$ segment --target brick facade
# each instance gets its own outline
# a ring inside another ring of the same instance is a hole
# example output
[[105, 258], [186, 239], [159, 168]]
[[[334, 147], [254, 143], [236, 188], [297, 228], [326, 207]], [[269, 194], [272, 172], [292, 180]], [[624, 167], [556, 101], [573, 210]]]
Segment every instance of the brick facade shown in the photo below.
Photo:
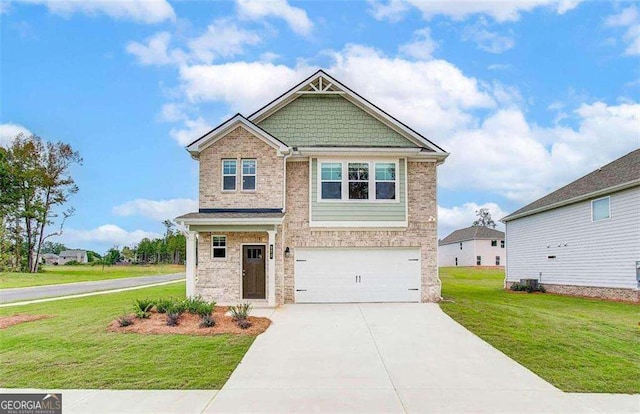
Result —
[[[283, 157], [277, 155], [277, 150], [255, 136], [244, 128], [238, 127], [231, 132], [204, 150], [200, 153], [199, 186], [199, 208], [249, 208], [253, 207], [268, 208], [282, 208], [283, 180]], [[241, 159], [257, 159], [257, 182], [255, 191], [241, 191]], [[230, 192], [222, 191], [222, 159], [237, 159], [237, 170], [236, 191]]]
[[[611, 288], [605, 287], [577, 286], [571, 285], [541, 284], [546, 290], [546, 292], [571, 296], [586, 297], [629, 302], [640, 303], [640, 290], [636, 289]], [[506, 288], [508, 289], [516, 282], [506, 282]]]

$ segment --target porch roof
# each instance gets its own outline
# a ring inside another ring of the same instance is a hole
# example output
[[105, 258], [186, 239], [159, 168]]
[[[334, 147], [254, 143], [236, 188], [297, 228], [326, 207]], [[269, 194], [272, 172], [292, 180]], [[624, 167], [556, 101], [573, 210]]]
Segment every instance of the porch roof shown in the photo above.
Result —
[[198, 231], [249, 231], [272, 230], [274, 226], [282, 223], [285, 213], [281, 212], [267, 211], [225, 211], [223, 212], [195, 212], [186, 214], [175, 219], [178, 223], [188, 226], [189, 230]]

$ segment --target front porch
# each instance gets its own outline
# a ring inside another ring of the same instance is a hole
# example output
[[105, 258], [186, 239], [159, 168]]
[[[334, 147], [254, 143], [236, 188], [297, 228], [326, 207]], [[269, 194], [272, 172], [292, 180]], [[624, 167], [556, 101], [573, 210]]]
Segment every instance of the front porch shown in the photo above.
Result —
[[187, 228], [186, 271], [186, 288], [188, 297], [199, 295], [208, 300], [214, 300], [221, 305], [232, 305], [242, 302], [250, 302], [257, 306], [276, 306], [278, 285], [277, 280], [277, 268], [282, 268], [281, 225], [285, 213], [269, 211], [233, 211], [222, 211], [191, 213], [176, 220]]

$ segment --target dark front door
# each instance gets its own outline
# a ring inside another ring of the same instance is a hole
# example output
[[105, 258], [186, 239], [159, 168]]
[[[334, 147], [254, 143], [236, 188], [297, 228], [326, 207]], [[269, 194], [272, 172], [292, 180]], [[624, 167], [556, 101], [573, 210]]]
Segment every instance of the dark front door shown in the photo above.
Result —
[[243, 266], [242, 270], [243, 284], [243, 299], [266, 299], [265, 254], [265, 247], [256, 245], [245, 245], [243, 248]]

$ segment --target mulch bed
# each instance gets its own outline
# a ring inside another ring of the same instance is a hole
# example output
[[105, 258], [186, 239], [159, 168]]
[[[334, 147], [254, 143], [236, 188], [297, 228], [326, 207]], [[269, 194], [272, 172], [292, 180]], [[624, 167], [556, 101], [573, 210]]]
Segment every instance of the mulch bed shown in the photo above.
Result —
[[52, 317], [51, 315], [35, 315], [17, 314], [10, 316], [4, 316], [0, 317], [0, 329], [5, 329], [11, 326], [23, 323], [39, 320]]
[[120, 327], [116, 319], [108, 325], [107, 330], [113, 332], [147, 334], [156, 334], [207, 335], [232, 334], [256, 336], [264, 332], [271, 325], [271, 320], [267, 318], [249, 316], [248, 320], [252, 325], [247, 329], [241, 329], [231, 317], [224, 314], [229, 310], [225, 307], [216, 307], [212, 315], [216, 323], [215, 327], [205, 328], [199, 328], [200, 319], [198, 315], [191, 314], [186, 312], [182, 314], [178, 326], [166, 326], [166, 314], [161, 314], [153, 311], [149, 319], [139, 319], [131, 315], [133, 319], [133, 325], [124, 327]]

